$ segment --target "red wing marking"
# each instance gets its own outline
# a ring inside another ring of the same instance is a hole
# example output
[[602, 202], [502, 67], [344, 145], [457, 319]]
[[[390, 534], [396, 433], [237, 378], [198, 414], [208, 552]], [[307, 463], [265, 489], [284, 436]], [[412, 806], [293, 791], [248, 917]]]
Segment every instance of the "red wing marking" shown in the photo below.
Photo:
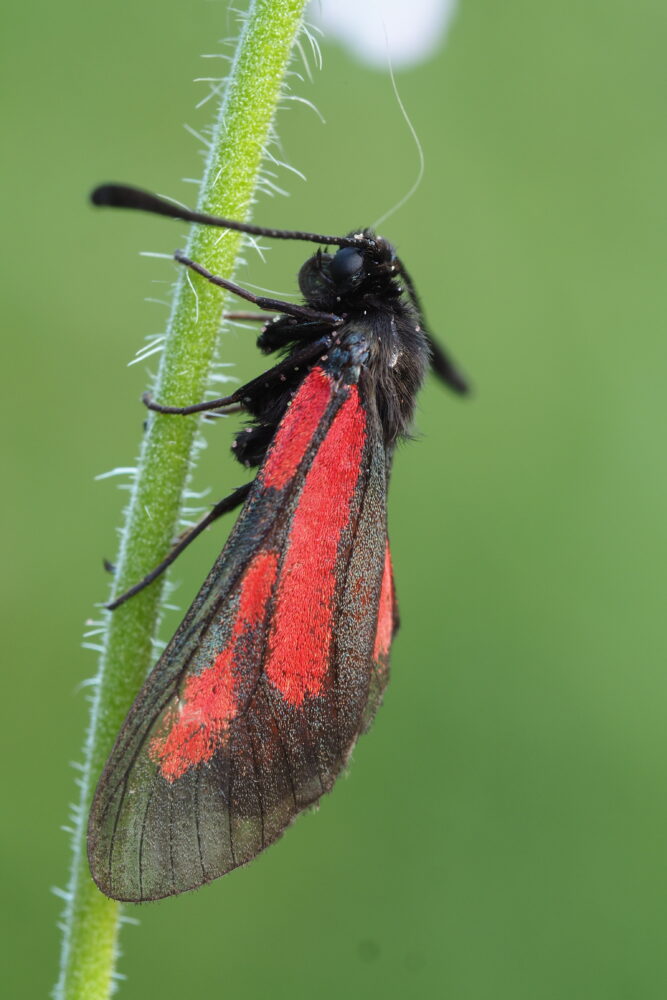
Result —
[[266, 676], [287, 701], [298, 707], [308, 695], [317, 696], [328, 669], [332, 637], [338, 549], [342, 533], [349, 520], [351, 504], [359, 477], [366, 435], [366, 418], [356, 386], [351, 386], [347, 398], [338, 411], [308, 471], [291, 528], [287, 551], [282, 568], [270, 633]]
[[304, 381], [281, 422], [261, 473], [262, 482], [267, 487], [282, 489], [293, 476], [310, 443], [331, 398], [332, 390], [332, 382], [320, 368], [314, 368]]
[[387, 543], [385, 551], [385, 561], [380, 595], [378, 619], [373, 656], [374, 662], [386, 662], [390, 649], [394, 628], [394, 597], [393, 576], [389, 544]]
[[151, 741], [149, 751], [150, 759], [158, 765], [163, 776], [171, 782], [180, 777], [191, 767], [211, 759], [223, 740], [229, 725], [239, 709], [237, 694], [239, 675], [248, 660], [252, 634], [265, 618], [278, 567], [278, 553], [260, 551], [248, 566], [241, 584], [238, 608], [228, 643], [217, 656], [213, 664], [199, 673], [188, 677], [180, 697], [178, 707], [168, 710], [164, 718], [162, 732]]

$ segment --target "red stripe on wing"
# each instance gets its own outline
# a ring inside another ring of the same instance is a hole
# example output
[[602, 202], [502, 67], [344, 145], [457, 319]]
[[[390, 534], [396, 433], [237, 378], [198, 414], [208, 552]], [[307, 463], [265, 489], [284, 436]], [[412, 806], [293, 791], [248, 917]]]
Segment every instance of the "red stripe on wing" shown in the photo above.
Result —
[[342, 533], [348, 522], [366, 437], [366, 418], [356, 386], [351, 386], [348, 396], [338, 411], [308, 471], [291, 527], [287, 551], [281, 572], [269, 639], [269, 652], [266, 669], [268, 679], [289, 703], [299, 706], [306, 696], [317, 696], [328, 669], [332, 636], [338, 548]]
[[283, 488], [293, 476], [309, 445], [331, 398], [332, 390], [331, 379], [326, 376], [320, 368], [315, 368], [306, 378], [303, 383], [281, 422], [261, 473], [261, 480], [266, 487]]
[[394, 598], [393, 575], [389, 544], [387, 543], [385, 551], [385, 558], [379, 605], [378, 619], [373, 656], [374, 661], [384, 661], [388, 656], [390, 649], [394, 628]]
[[149, 750], [150, 760], [159, 765], [163, 777], [172, 782], [180, 777], [191, 767], [211, 759], [223, 740], [230, 724], [239, 709], [237, 691], [240, 671], [251, 656], [252, 634], [265, 618], [278, 567], [278, 555], [274, 552], [259, 552], [249, 565], [242, 580], [238, 608], [229, 640], [210, 667], [187, 678], [177, 708], [169, 709], [165, 716], [162, 733], [151, 741]]

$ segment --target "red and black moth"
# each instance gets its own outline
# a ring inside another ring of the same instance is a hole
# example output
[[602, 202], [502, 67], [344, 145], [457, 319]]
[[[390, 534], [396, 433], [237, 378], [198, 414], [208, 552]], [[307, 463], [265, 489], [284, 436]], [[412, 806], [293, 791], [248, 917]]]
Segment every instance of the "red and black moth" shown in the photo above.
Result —
[[[209, 280], [280, 316], [267, 322], [257, 344], [265, 352], [282, 351], [284, 360], [228, 397], [183, 408], [162, 406], [146, 398], [149, 408], [166, 414], [241, 408], [251, 423], [237, 434], [232, 448], [243, 465], [259, 468], [254, 480], [217, 504], [186, 541], [223, 512], [243, 505], [230, 537], [184, 619], [135, 700], [100, 778], [90, 813], [87, 849], [93, 878], [105, 895], [127, 901], [154, 900], [198, 887], [248, 862], [278, 838], [300, 812], [317, 802], [343, 771], [359, 735], [369, 727], [387, 684], [390, 647], [398, 619], [387, 532], [386, 499], [391, 460], [397, 442], [410, 432], [417, 393], [429, 367], [456, 392], [466, 392], [466, 382], [427, 332], [413, 281], [390, 245], [368, 229], [343, 237], [271, 230], [191, 212], [133, 188], [108, 184], [93, 192], [94, 204], [139, 209], [270, 237], [306, 240], [320, 245], [298, 273], [305, 304], [297, 305], [255, 295], [209, 272], [179, 252], [175, 258]], [[184, 546], [181, 542], [162, 565], [111, 607], [153, 580]]]

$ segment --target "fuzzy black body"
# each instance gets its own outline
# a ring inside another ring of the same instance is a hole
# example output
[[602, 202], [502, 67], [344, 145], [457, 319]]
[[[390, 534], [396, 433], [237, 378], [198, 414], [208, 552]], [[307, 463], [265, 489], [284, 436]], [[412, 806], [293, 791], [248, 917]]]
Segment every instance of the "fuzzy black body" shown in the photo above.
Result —
[[[321, 343], [322, 349], [310, 363], [311, 367], [330, 351], [345, 345], [352, 334], [367, 346], [367, 355], [361, 379], [362, 395], [373, 396], [382, 427], [386, 448], [391, 452], [398, 439], [409, 436], [417, 395], [429, 367], [431, 352], [416, 306], [405, 296], [393, 248], [386, 241], [365, 229], [362, 236], [372, 244], [372, 249], [358, 250], [346, 247], [331, 255], [320, 250], [306, 261], [299, 274], [299, 284], [307, 305], [315, 309], [339, 315], [344, 323], [334, 329], [317, 322], [303, 323], [290, 316], [283, 316], [267, 325], [257, 343], [264, 353], [279, 351], [289, 358], [301, 351], [305, 345]], [[280, 387], [264, 393], [252, 393], [245, 399], [245, 406], [253, 418], [252, 424], [239, 432], [232, 447], [238, 460], [248, 467], [260, 465], [294, 392], [309, 368], [299, 365], [291, 371], [287, 367]]]

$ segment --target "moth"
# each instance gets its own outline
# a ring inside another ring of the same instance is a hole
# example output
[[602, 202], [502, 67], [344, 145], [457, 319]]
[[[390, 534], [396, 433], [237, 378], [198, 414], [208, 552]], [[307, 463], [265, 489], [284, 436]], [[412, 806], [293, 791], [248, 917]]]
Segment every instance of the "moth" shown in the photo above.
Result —
[[272, 314], [258, 338], [259, 349], [283, 356], [272, 368], [225, 397], [186, 407], [167, 406], [146, 397], [148, 408], [163, 414], [242, 410], [250, 422], [234, 436], [233, 452], [242, 464], [257, 470], [253, 480], [223, 499], [153, 573], [117, 601], [112, 608], [155, 578], [191, 538], [224, 512], [241, 507], [228, 540], [182, 622], [141, 689], [119, 733], [96, 790], [89, 818], [88, 853], [93, 880], [108, 897], [128, 901], [152, 900], [193, 889], [247, 863], [278, 838], [299, 813], [316, 803], [346, 767], [357, 738], [370, 726], [388, 680], [390, 649], [398, 618], [386, 517], [387, 488], [394, 449], [411, 431], [417, 394], [429, 368], [456, 393], [466, 393], [466, 381], [426, 330], [422, 307], [408, 271], [389, 243], [369, 229], [338, 236], [268, 229], [191, 211], [124, 185], [103, 185], [92, 194], [94, 204], [137, 209], [267, 237], [306, 241], [319, 245], [298, 273], [302, 305], [257, 295], [213, 274], [178, 251], [175, 259], [196, 273]]

